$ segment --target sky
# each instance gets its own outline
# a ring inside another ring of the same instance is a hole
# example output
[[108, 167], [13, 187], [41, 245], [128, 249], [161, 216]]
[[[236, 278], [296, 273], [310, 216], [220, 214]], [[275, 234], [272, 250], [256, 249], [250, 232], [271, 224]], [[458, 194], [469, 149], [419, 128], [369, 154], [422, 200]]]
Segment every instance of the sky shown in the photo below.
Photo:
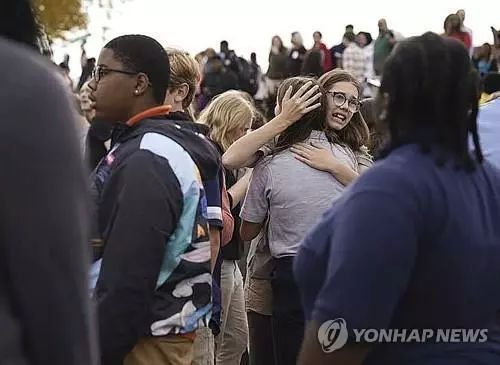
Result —
[[[288, 47], [290, 40], [290, 34], [294, 31], [300, 31], [308, 48], [312, 45], [312, 33], [317, 30], [322, 32], [324, 41], [328, 47], [340, 43], [345, 26], [353, 23], [355, 32], [369, 31], [375, 39], [378, 32], [377, 23], [380, 18], [386, 18], [389, 28], [408, 36], [417, 35], [429, 30], [442, 34], [444, 20], [447, 15], [461, 9], [466, 11], [466, 25], [473, 30], [474, 46], [493, 41], [490, 25], [500, 29], [500, 1], [487, 0], [488, 6], [480, 1], [448, 0], [422, 0], [407, 2], [388, 0], [367, 0], [345, 1], [319, 0], [251, 0], [246, 2], [238, 0], [130, 0], [115, 12], [109, 22], [99, 10], [90, 9], [90, 31], [94, 36], [90, 37], [87, 46], [88, 55], [96, 58], [105, 41], [124, 34], [145, 34], [153, 37], [165, 46], [181, 48], [193, 55], [209, 47], [218, 49], [221, 40], [227, 40], [238, 55], [249, 58], [251, 52], [255, 52], [264, 71], [267, 67], [267, 58], [272, 36], [280, 35]], [[79, 44], [59, 43], [54, 47], [55, 61], [60, 62], [66, 52], [71, 55], [72, 76], [79, 77]], [[103, 24], [109, 27], [106, 39], [102, 39], [99, 33]]]

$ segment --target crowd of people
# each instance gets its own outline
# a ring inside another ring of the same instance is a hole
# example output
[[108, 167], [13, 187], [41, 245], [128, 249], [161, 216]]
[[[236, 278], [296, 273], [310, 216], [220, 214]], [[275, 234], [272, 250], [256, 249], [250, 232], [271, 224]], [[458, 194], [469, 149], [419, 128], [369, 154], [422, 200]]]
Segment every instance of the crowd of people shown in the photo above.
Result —
[[[178, 49], [167, 48], [146, 35], [123, 35], [104, 44], [97, 59], [88, 58], [82, 46], [82, 75], [75, 86], [69, 78], [68, 58], [56, 67], [39, 53], [39, 30], [28, 0], [8, 1], [0, 17], [0, 77], [4, 86], [0, 100], [3, 179], [0, 294], [0, 362], [7, 364], [101, 365], [285, 365], [334, 364], [497, 365], [500, 361], [500, 176], [500, 78], [496, 64], [500, 43], [495, 29], [493, 46], [472, 49], [472, 32], [464, 25], [465, 11], [446, 17], [444, 34], [427, 33], [406, 39], [380, 19], [377, 39], [348, 25], [342, 43], [329, 49], [315, 31], [313, 49], [307, 51], [298, 32], [292, 33], [290, 50], [278, 36], [272, 39], [268, 72], [262, 76], [254, 54], [248, 62], [222, 42], [219, 54], [212, 49], [194, 57]], [[359, 343], [354, 329], [487, 329], [485, 341], [425, 341], [413, 343]], [[348, 329], [343, 348], [330, 349], [339, 333], [327, 332], [328, 347], [321, 338], [322, 323], [342, 318]]]
[[[378, 88], [380, 76], [386, 60], [398, 43], [404, 40], [404, 36], [399, 32], [388, 27], [386, 19], [379, 19], [378, 24], [379, 32], [375, 40], [369, 32], [355, 31], [354, 26], [350, 24], [345, 27], [345, 32], [340, 43], [329, 48], [324, 42], [322, 34], [319, 30], [312, 34], [313, 45], [311, 49], [306, 49], [302, 36], [298, 31], [291, 34], [290, 46], [287, 47], [281, 37], [277, 36], [272, 37], [268, 59], [268, 69], [264, 73], [258, 63], [256, 54], [252, 53], [249, 60], [232, 50], [227, 41], [221, 41], [219, 52], [210, 47], [194, 56], [201, 70], [201, 78], [196, 88], [196, 102], [191, 106], [196, 115], [216, 96], [228, 90], [240, 90], [250, 95], [254, 100], [258, 109], [269, 119], [273, 117], [278, 86], [287, 78], [297, 76], [318, 77], [334, 69], [344, 69], [353, 75], [361, 85], [362, 98], [374, 97]], [[442, 35], [457, 39], [465, 45], [469, 52], [475, 67], [484, 81], [490, 73], [497, 73], [500, 59], [498, 32], [492, 27], [492, 43], [486, 43], [479, 47], [473, 47], [473, 31], [465, 25], [465, 10], [459, 10], [445, 18]], [[87, 58], [84, 41], [82, 45], [82, 73], [75, 88], [69, 74], [69, 55], [59, 65], [61, 70], [71, 88], [78, 93], [85, 82], [90, 79], [91, 71], [95, 66], [95, 58]]]

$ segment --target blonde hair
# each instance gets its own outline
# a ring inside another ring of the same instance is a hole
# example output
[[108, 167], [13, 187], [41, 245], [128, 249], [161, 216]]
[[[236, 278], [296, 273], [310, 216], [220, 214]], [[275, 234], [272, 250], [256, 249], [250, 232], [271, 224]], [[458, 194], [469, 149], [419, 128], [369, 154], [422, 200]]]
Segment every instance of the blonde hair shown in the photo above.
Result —
[[199, 117], [199, 123], [207, 125], [210, 131], [208, 137], [221, 146], [225, 152], [234, 142], [234, 132], [238, 129], [246, 126], [250, 127], [254, 114], [252, 105], [237, 91], [228, 91], [215, 97], [205, 109], [201, 113]]
[[183, 109], [187, 112], [194, 99], [197, 88], [201, 80], [201, 72], [199, 63], [187, 53], [178, 49], [167, 48], [167, 53], [170, 63], [170, 74], [169, 91], [172, 91], [178, 88], [183, 84], [187, 84], [189, 89], [186, 97], [182, 102]]

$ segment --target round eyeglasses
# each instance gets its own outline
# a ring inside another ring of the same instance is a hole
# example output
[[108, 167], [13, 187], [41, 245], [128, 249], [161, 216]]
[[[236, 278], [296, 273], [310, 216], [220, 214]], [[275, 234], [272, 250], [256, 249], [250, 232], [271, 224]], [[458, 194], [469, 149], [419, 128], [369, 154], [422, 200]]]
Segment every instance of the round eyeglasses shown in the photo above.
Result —
[[360, 107], [360, 101], [356, 99], [348, 99], [345, 93], [333, 91], [329, 92], [326, 93], [330, 95], [331, 95], [333, 99], [334, 104], [338, 107], [342, 107], [347, 101], [348, 103], [348, 108], [349, 112], [354, 113], [359, 111]]

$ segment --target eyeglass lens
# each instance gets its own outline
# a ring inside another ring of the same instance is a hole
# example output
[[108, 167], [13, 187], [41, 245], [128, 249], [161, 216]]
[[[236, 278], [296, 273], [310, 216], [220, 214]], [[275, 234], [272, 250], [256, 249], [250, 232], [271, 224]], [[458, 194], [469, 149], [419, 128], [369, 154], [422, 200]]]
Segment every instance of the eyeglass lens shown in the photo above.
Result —
[[[341, 93], [335, 93], [333, 96], [333, 100], [336, 105], [340, 107], [346, 103], [347, 99], [347, 98], [345, 94]], [[348, 110], [353, 113], [358, 111], [359, 109], [359, 102], [356, 100], [349, 100], [348, 103]]]

